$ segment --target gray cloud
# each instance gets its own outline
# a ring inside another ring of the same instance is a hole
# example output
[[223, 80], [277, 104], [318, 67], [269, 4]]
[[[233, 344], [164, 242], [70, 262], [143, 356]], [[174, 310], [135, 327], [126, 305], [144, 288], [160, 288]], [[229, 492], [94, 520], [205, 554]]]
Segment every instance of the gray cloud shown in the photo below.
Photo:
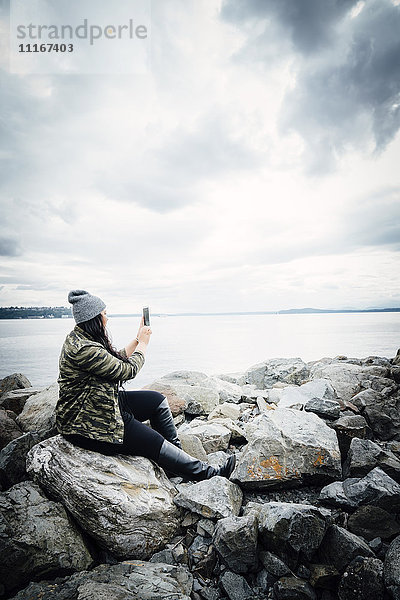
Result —
[[[240, 18], [245, 20], [249, 46], [256, 46], [251, 53], [252, 59], [264, 60], [264, 45], [276, 44], [283, 50], [286, 57], [296, 57], [294, 68], [297, 83], [287, 94], [281, 109], [280, 125], [283, 132], [298, 131], [306, 143], [305, 168], [312, 172], [324, 172], [334, 167], [336, 155], [352, 147], [365, 150], [372, 138], [375, 144], [375, 151], [381, 151], [395, 136], [400, 126], [400, 6], [394, 6], [391, 0], [368, 0], [358, 16], [350, 19], [349, 10], [357, 2], [349, 0], [320, 2], [316, 0], [276, 0], [268, 2], [255, 1], [246, 3], [235, 0], [226, 0], [220, 15], [240, 26]], [[267, 19], [266, 32], [252, 40], [251, 25], [257, 23], [257, 18]]]
[[20, 244], [18, 240], [10, 237], [0, 237], [0, 256], [7, 256], [12, 257], [21, 255], [21, 249]]

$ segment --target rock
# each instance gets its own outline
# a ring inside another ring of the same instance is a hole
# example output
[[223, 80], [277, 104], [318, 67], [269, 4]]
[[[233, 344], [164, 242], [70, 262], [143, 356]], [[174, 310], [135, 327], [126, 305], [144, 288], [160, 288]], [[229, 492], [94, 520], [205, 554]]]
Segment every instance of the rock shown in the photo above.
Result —
[[277, 556], [269, 551], [260, 551], [260, 559], [266, 571], [275, 577], [278, 578], [290, 573], [292, 572], [287, 565]]
[[242, 372], [236, 372], [234, 373], [220, 374], [216, 374], [215, 377], [231, 383], [234, 383], [240, 386], [243, 386], [244, 382], [244, 373]]
[[315, 588], [322, 588], [336, 590], [340, 577], [338, 570], [333, 566], [325, 564], [310, 564], [310, 584]]
[[400, 524], [394, 515], [377, 506], [366, 505], [358, 508], [348, 518], [347, 526], [350, 531], [368, 541], [370, 541], [378, 537], [384, 540], [389, 540], [400, 533]]
[[28, 378], [24, 375], [20, 373], [15, 373], [0, 380], [0, 398], [2, 398], [4, 394], [12, 390], [28, 388], [31, 387], [31, 383]]
[[179, 394], [177, 389], [161, 380], [157, 380], [146, 386], [142, 389], [147, 389], [157, 391], [163, 394], [167, 398], [173, 417], [175, 417], [183, 413], [187, 407], [187, 400]]
[[90, 572], [84, 571], [55, 582], [44, 581], [37, 583], [32, 583], [24, 590], [18, 593], [12, 600], [32, 600], [33, 598], [43, 600], [68, 600], [73, 598], [81, 600], [151, 600], [159, 600], [168, 598], [172, 600], [189, 600], [193, 585], [193, 577], [185, 567], [157, 563], [130, 561], [112, 565], [108, 564], [101, 564]]
[[31, 447], [40, 441], [38, 434], [28, 432], [13, 440], [4, 447], [0, 453], [0, 487], [4, 490], [27, 478], [26, 471], [26, 456]]
[[385, 585], [392, 595], [395, 600], [400, 599], [400, 536], [397, 536], [391, 543], [386, 553], [384, 563], [384, 581]]
[[258, 513], [258, 528], [261, 542], [265, 548], [276, 554], [293, 569], [296, 565], [299, 558], [304, 556], [310, 559], [321, 543], [327, 527], [325, 520], [320, 511], [312, 505], [283, 502], [269, 502], [262, 505]]
[[317, 600], [317, 596], [315, 592], [308, 582], [297, 577], [291, 576], [285, 576], [275, 583], [273, 587], [274, 593], [274, 598], [277, 600]]
[[197, 523], [197, 533], [202, 536], [207, 537], [212, 537], [214, 534], [215, 529], [215, 525], [214, 522], [208, 519], [200, 519]]
[[257, 389], [254, 385], [247, 384], [242, 386], [242, 398], [244, 402], [252, 404], [256, 403], [258, 397], [264, 398], [265, 402], [270, 402], [270, 395], [274, 390]]
[[2, 395], [0, 401], [0, 408], [11, 410], [17, 415], [22, 411], [27, 399], [31, 396], [42, 391], [42, 388], [38, 388], [28, 387], [29, 388], [18, 389], [7, 392]]
[[224, 465], [228, 459], [230, 455], [228, 453], [221, 451], [216, 451], [218, 452], [214, 452], [207, 455], [207, 462], [212, 466], [217, 469]]
[[223, 425], [209, 421], [205, 422], [195, 419], [188, 425], [184, 425], [180, 428], [179, 432], [196, 436], [200, 441], [206, 453], [209, 453], [227, 449], [231, 438], [231, 431]]
[[319, 416], [323, 418], [330, 419], [337, 419], [340, 414], [340, 404], [335, 400], [330, 400], [317, 398], [313, 398], [304, 403], [304, 410], [309, 412], [313, 412]]
[[8, 592], [29, 582], [30, 579], [86, 569], [92, 565], [92, 559], [80, 534], [71, 523], [63, 506], [46, 498], [36, 484], [27, 481], [15, 485], [7, 492], [0, 494], [0, 579]]
[[218, 521], [215, 530], [213, 540], [215, 547], [225, 563], [227, 564], [228, 568], [236, 573], [245, 573], [257, 569], [257, 544], [258, 532], [256, 519], [254, 515], [249, 515], [244, 517], [227, 517]]
[[346, 477], [364, 477], [369, 471], [378, 466], [395, 481], [400, 482], [400, 460], [393, 452], [385, 450], [380, 446], [371, 440], [361, 439], [356, 437], [351, 440], [350, 448], [345, 462], [343, 465], [343, 475]]
[[199, 437], [193, 434], [189, 427], [183, 431], [178, 430], [178, 436], [181, 442], [183, 450], [192, 456], [202, 461], [207, 461], [207, 454]]
[[120, 455], [114, 456], [107, 456], [74, 446], [59, 435], [35, 445], [29, 452], [27, 460], [27, 471], [51, 494], [59, 498], [78, 522], [98, 543], [119, 558], [131, 557], [145, 559], [164, 546], [175, 534], [179, 525], [178, 512], [173, 502], [175, 488], [166, 476], [163, 470], [146, 458]]
[[356, 405], [368, 421], [370, 427], [375, 437], [383, 440], [400, 439], [400, 394], [398, 391], [389, 395], [386, 392], [376, 391], [372, 389], [365, 389], [352, 398], [352, 402]]
[[203, 578], [210, 579], [216, 563], [216, 554], [215, 549], [211, 542], [210, 538], [205, 537], [198, 535], [188, 549], [189, 564], [193, 573], [200, 574]]
[[228, 429], [231, 433], [231, 440], [234, 440], [240, 443], [244, 443], [246, 440], [244, 431], [240, 425], [236, 422], [229, 418], [219, 418], [215, 417], [208, 422], [216, 425], [220, 425]]
[[23, 432], [17, 424], [9, 415], [5, 410], [0, 409], [0, 449], [4, 448], [8, 443], [17, 438], [21, 436]]
[[351, 444], [352, 439], [356, 437], [359, 438], [365, 438], [368, 430], [368, 425], [364, 417], [360, 415], [345, 415], [338, 419], [333, 425], [337, 435], [343, 462], [346, 458]]
[[230, 600], [254, 600], [255, 596], [252, 590], [245, 579], [240, 575], [233, 573], [229, 571], [225, 571], [220, 578], [220, 582], [223, 589], [228, 596]]
[[343, 574], [338, 587], [338, 596], [339, 600], [358, 600], [362, 597], [362, 600], [383, 600], [384, 596], [383, 569], [383, 562], [376, 558], [368, 558], [357, 556], [350, 563]]
[[210, 479], [193, 484], [187, 484], [182, 486], [178, 486], [179, 492], [174, 500], [177, 505], [197, 513], [206, 518], [215, 518], [219, 519], [225, 517], [238, 515], [241, 507], [243, 494], [239, 487], [224, 477], [219, 476], [215, 476]]
[[192, 415], [208, 415], [219, 403], [219, 394], [217, 390], [206, 386], [179, 385], [178, 391], [184, 398], [187, 403], [186, 413]]
[[374, 554], [366, 542], [359, 537], [345, 529], [332, 523], [328, 528], [318, 551], [318, 555], [322, 560], [321, 562], [332, 565], [339, 571], [342, 572], [356, 556], [361, 556], [374, 558]]
[[247, 488], [256, 489], [279, 488], [299, 485], [303, 482], [323, 482], [341, 477], [341, 465], [339, 448], [336, 433], [315, 414], [291, 409], [279, 409], [263, 413], [246, 425], [245, 430], [249, 442], [241, 454], [231, 478]]
[[219, 394], [221, 404], [230, 403], [230, 404], [234, 403], [237, 404], [241, 402], [242, 398], [242, 390], [241, 386], [235, 383], [224, 380], [215, 376], [213, 376], [208, 379], [211, 384], [215, 384], [217, 390]]
[[166, 375], [157, 381], [160, 383], [165, 383], [175, 390], [176, 394], [186, 402], [185, 412], [192, 415], [207, 415], [217, 406], [228, 399], [240, 402], [241, 396], [241, 387], [219, 379], [215, 377], [208, 377], [205, 373], [190, 371], [177, 371]]
[[305, 382], [309, 376], [309, 369], [305, 363], [299, 358], [275, 358], [255, 365], [249, 368], [244, 374], [246, 383], [255, 385], [259, 389], [271, 388], [275, 383], [280, 382], [299, 385]]
[[335, 482], [324, 487], [320, 493], [320, 500], [329, 504], [351, 510], [356, 508], [361, 505], [368, 504], [382, 508], [389, 512], [400, 513], [400, 485], [397, 483], [378, 467], [376, 467], [363, 478], [349, 478], [341, 482]]
[[55, 435], [56, 431], [55, 418], [55, 410], [58, 399], [58, 384], [56, 382], [42, 391], [30, 397], [26, 402], [23, 410], [16, 420], [24, 432], [33, 431], [40, 433], [42, 439]]
[[216, 418], [226, 418], [230, 419], [234, 421], [240, 418], [241, 411], [240, 406], [231, 402], [224, 402], [215, 408], [208, 416], [208, 420]]

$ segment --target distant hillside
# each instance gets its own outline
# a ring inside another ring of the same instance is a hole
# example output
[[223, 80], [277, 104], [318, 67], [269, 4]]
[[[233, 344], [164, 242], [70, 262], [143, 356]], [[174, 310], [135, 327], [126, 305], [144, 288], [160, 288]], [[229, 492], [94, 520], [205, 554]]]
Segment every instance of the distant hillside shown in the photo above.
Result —
[[71, 309], [64, 307], [0, 307], [0, 319], [20, 319], [25, 318], [31, 319], [36, 318], [62, 318], [71, 317]]

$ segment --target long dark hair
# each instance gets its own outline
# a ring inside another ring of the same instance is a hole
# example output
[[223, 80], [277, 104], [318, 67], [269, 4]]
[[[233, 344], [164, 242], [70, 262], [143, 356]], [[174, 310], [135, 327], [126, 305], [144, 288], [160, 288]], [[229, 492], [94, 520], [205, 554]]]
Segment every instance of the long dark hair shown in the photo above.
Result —
[[103, 322], [102, 316], [103, 315], [99, 314], [92, 319], [79, 323], [79, 327], [92, 337], [94, 341], [98, 342], [103, 345], [106, 350], [115, 357], [125, 362], [129, 362], [127, 358], [119, 353], [113, 346]]

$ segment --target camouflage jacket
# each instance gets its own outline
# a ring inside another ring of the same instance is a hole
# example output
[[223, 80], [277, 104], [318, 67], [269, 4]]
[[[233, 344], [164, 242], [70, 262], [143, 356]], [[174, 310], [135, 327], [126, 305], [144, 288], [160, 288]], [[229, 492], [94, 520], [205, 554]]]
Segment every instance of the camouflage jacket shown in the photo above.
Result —
[[[118, 404], [118, 386], [124, 381], [134, 378], [145, 362], [144, 355], [140, 352], [134, 352], [127, 363], [116, 358], [77, 325], [68, 335], [63, 345], [59, 361], [59, 397], [56, 408], [56, 423], [59, 434], [76, 434], [102, 441], [117, 443], [122, 443], [123, 439], [124, 426]], [[126, 356], [125, 350], [120, 350], [121, 355]]]

